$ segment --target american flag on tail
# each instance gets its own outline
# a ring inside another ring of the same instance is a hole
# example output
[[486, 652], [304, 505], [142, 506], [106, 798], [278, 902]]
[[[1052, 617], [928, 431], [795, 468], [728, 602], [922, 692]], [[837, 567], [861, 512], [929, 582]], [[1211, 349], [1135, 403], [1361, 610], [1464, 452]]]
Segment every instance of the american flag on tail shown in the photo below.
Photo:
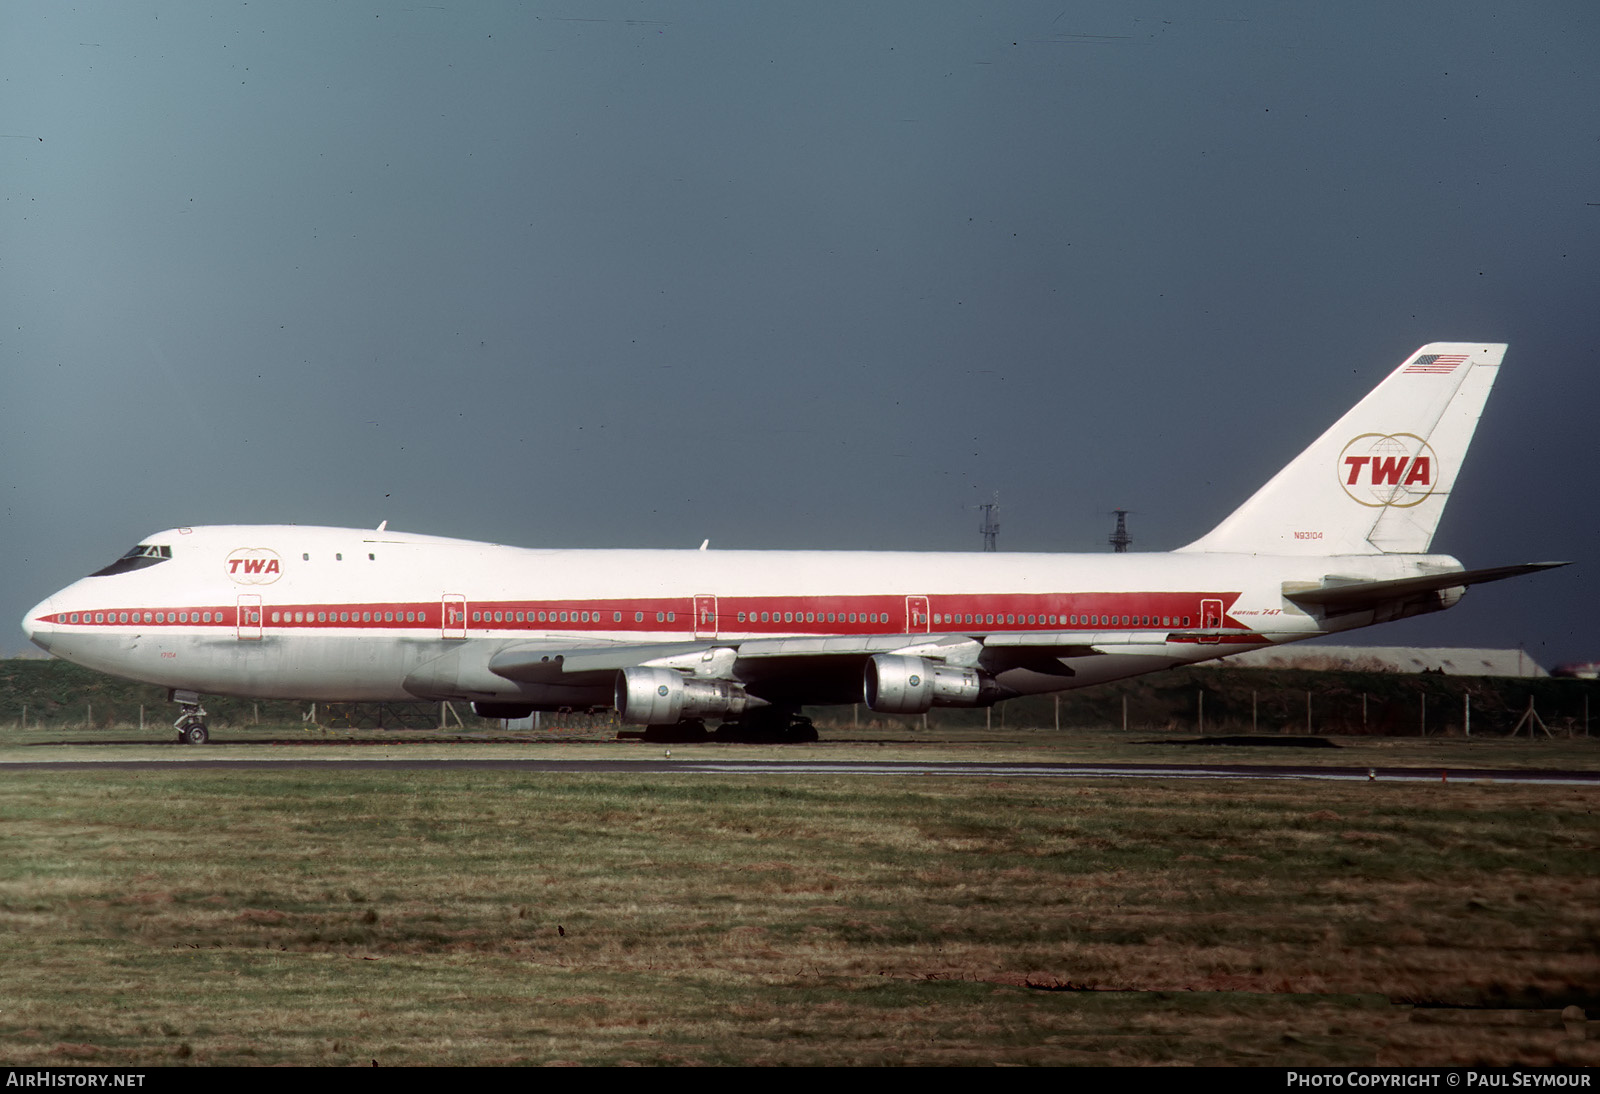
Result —
[[1449, 374], [1468, 359], [1466, 354], [1422, 354], [1403, 370], [1405, 374]]

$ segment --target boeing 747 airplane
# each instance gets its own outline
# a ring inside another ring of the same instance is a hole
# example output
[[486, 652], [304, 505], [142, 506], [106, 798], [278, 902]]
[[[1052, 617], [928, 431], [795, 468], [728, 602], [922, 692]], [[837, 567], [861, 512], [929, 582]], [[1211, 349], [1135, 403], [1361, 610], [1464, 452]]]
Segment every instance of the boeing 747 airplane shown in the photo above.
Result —
[[1433, 343], [1412, 354], [1355, 407], [1205, 537], [1170, 553], [1082, 554], [677, 550], [538, 550], [395, 532], [285, 525], [181, 527], [153, 534], [111, 564], [42, 601], [23, 620], [30, 640], [56, 656], [109, 673], [163, 686], [180, 706], [178, 737], [194, 744], [208, 740], [202, 694], [331, 701], [469, 700], [482, 716], [519, 718], [537, 710], [615, 708], [624, 721], [668, 739], [701, 732], [708, 718], [731, 736], [815, 740], [801, 706], [864, 702], [874, 711], [910, 714], [1070, 689], [1449, 608], [1469, 586], [1560, 565], [1536, 563], [1467, 570], [1453, 557], [1428, 552], [1506, 347], [1500, 344]]

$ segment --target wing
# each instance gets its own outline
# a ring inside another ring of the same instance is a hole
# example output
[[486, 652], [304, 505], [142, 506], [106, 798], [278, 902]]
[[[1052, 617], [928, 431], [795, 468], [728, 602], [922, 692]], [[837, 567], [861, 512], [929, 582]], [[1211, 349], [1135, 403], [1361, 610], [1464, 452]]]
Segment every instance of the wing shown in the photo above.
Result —
[[980, 641], [968, 636], [918, 634], [766, 638], [735, 641], [704, 639], [688, 642], [621, 644], [539, 642], [518, 644], [501, 650], [488, 660], [489, 672], [517, 683], [547, 687], [612, 688], [618, 673], [628, 669], [664, 668], [699, 677], [737, 682], [757, 697], [772, 703], [846, 703], [860, 701], [863, 666], [868, 658], [879, 653], [914, 653], [941, 661], [976, 665], [984, 647]]
[[631, 670], [668, 669], [687, 677], [736, 683], [754, 697], [772, 704], [837, 704], [861, 702], [866, 663], [880, 654], [957, 670], [970, 670], [990, 681], [1016, 669], [1061, 680], [1053, 688], [1071, 687], [1064, 680], [1077, 674], [1072, 662], [1115, 655], [1170, 659], [1167, 642], [1213, 640], [1262, 644], [1272, 640], [1268, 635], [1236, 629], [1175, 632], [1147, 631], [954, 633], [795, 637], [656, 643], [574, 643], [569, 639], [520, 643], [501, 649], [488, 660], [487, 669], [498, 677], [535, 688], [584, 689], [596, 697], [614, 687], [619, 673]]

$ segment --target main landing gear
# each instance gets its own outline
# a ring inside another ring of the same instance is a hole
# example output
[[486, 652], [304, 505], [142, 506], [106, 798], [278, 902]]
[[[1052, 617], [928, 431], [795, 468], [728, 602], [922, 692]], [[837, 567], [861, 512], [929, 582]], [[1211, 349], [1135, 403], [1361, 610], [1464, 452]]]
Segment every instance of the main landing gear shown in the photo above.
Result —
[[199, 694], [192, 692], [174, 691], [169, 694], [171, 699], [180, 705], [180, 714], [174, 724], [179, 742], [194, 745], [205, 744], [210, 739], [205, 719], [207, 713], [201, 705]]
[[687, 743], [710, 740], [746, 743], [806, 743], [818, 741], [819, 736], [810, 719], [803, 716], [795, 709], [764, 707], [747, 713], [738, 720], [724, 722], [713, 732], [708, 732], [701, 720], [690, 720], [671, 725], [654, 725], [646, 727], [641, 738], [649, 742]]
[[775, 707], [767, 707], [747, 712], [740, 720], [721, 723], [716, 732], [716, 740], [746, 743], [792, 744], [817, 742], [819, 736], [810, 718], [801, 715], [798, 709]]

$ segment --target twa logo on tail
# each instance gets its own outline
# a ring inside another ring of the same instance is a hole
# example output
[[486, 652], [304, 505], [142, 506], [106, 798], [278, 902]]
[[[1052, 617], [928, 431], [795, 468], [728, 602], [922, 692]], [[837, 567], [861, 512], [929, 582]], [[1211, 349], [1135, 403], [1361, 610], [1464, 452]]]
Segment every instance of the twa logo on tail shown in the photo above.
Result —
[[229, 578], [239, 584], [252, 585], [269, 584], [279, 579], [282, 573], [280, 559], [275, 551], [265, 548], [240, 548], [231, 552], [226, 559], [226, 567]]
[[1358, 503], [1370, 507], [1411, 507], [1419, 504], [1433, 493], [1438, 473], [1438, 456], [1426, 441], [1417, 435], [1408, 433], [1386, 434], [1369, 433], [1358, 436], [1347, 444], [1338, 457], [1337, 473], [1345, 492]]

